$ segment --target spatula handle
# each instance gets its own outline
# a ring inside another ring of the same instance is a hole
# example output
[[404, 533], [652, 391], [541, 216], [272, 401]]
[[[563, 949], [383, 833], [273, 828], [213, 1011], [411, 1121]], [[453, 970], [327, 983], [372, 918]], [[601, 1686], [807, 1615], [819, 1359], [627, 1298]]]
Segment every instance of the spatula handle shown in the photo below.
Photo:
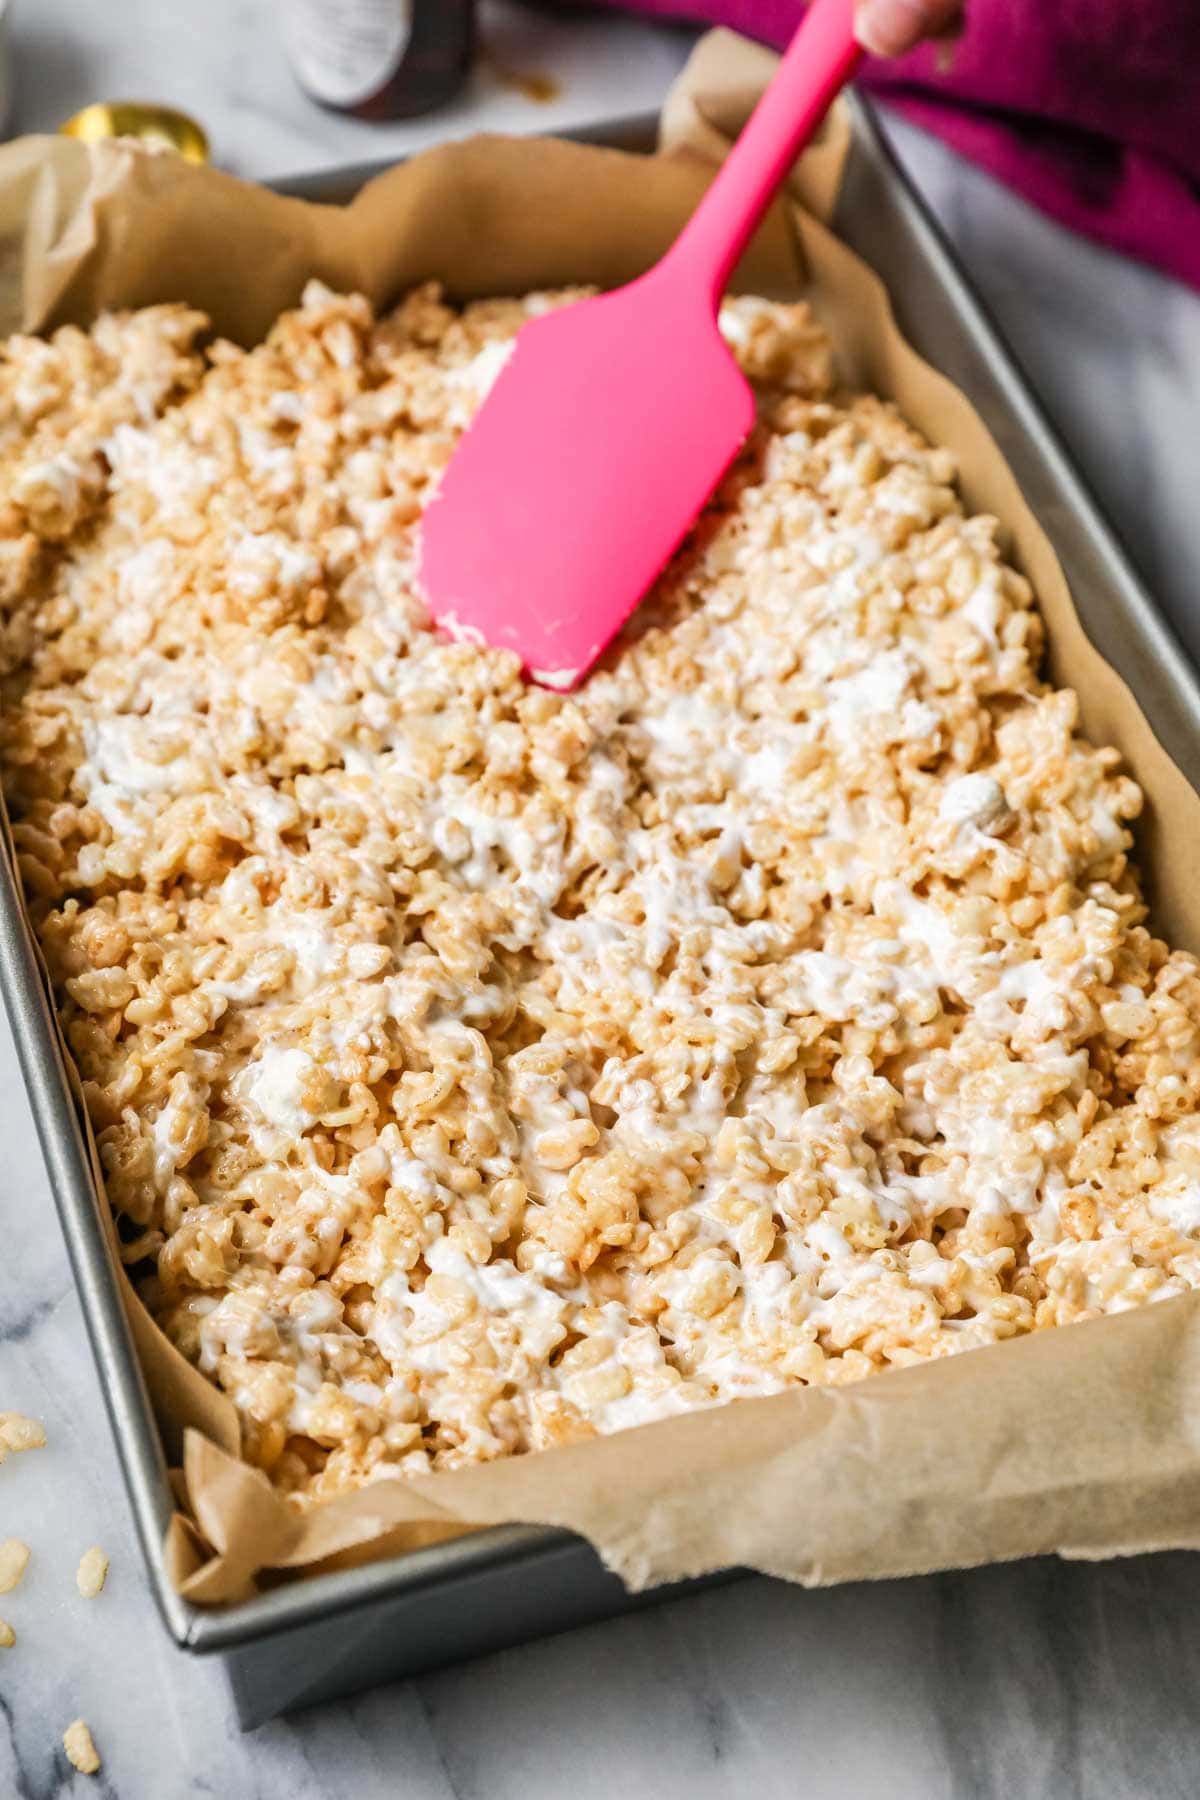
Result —
[[742, 252], [766, 208], [801, 151], [820, 124], [832, 100], [857, 67], [862, 54], [854, 35], [854, 0], [812, 0], [778, 70], [685, 229], [662, 265], [678, 277], [686, 267], [689, 279], [704, 282], [715, 307]]

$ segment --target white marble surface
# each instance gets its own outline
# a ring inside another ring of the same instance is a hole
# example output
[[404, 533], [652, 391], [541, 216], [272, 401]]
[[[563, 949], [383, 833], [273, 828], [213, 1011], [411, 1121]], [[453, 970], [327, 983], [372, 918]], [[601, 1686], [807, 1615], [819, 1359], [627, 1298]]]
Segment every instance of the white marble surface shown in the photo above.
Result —
[[[66, 0], [13, 0], [17, 65], [12, 130], [52, 130], [80, 106], [94, 99], [151, 99], [184, 108], [209, 131], [214, 160], [237, 173], [266, 178], [411, 151], [422, 144], [484, 128], [505, 131], [547, 129], [654, 108], [686, 55], [692, 33], [602, 15], [481, 0], [482, 59], [456, 102], [423, 118], [391, 125], [369, 124], [328, 112], [298, 90], [283, 53], [271, 0]], [[497, 67], [520, 75], [547, 74], [560, 90], [551, 103], [533, 102], [499, 77]]]
[[[240, 1736], [218, 1667], [173, 1653], [147, 1594], [75, 1298], [7, 1031], [0, 1031], [0, 1215], [7, 1255], [0, 1287], [0, 1402], [45, 1419], [50, 1448], [8, 1462], [0, 1474], [0, 1534], [28, 1538], [35, 1556], [22, 1588], [0, 1601], [20, 1638], [0, 1656], [0, 1800], [97, 1791], [124, 1800], [382, 1798], [413, 1800], [597, 1800], [654, 1793], [661, 1800], [820, 1800], [973, 1800], [984, 1797], [1188, 1800], [1200, 1791], [1200, 1742], [1195, 1727], [1200, 1671], [1200, 1564], [1184, 1556], [1084, 1568], [1047, 1563], [811, 1595], [755, 1580], [389, 1689]], [[145, 94], [189, 107], [209, 125], [219, 159], [246, 174], [267, 175], [362, 159], [482, 125], [523, 130], [653, 105], [687, 50], [685, 34], [496, 4], [485, 8], [486, 30], [510, 66], [555, 74], [563, 89], [554, 107], [536, 107], [481, 75], [458, 107], [417, 125], [380, 130], [332, 119], [298, 95], [278, 55], [268, 7], [251, 0], [18, 0], [14, 24], [19, 128], [45, 130], [90, 98]], [[902, 148], [1178, 626], [1200, 652], [1200, 511], [1195, 502], [1200, 380], [1200, 298], [1069, 238], [915, 132], [901, 133]], [[71, 1773], [58, 1747], [62, 1727], [81, 1712], [92, 1723], [105, 1768], [92, 1782]], [[72, 1578], [79, 1552], [97, 1541], [113, 1556], [108, 1589], [95, 1604], [77, 1599]]]

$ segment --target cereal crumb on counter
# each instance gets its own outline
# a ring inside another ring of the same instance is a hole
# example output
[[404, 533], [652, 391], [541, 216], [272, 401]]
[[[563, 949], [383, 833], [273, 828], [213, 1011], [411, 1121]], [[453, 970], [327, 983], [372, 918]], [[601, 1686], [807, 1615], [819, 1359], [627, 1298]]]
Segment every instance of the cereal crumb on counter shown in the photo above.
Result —
[[83, 1553], [76, 1574], [76, 1584], [80, 1596], [86, 1599], [93, 1599], [101, 1593], [105, 1585], [109, 1568], [109, 1559], [102, 1549], [93, 1546]]
[[90, 1775], [99, 1771], [102, 1764], [90, 1730], [85, 1720], [77, 1719], [66, 1728], [63, 1734], [63, 1747], [68, 1760], [77, 1771]]
[[7, 1649], [14, 1647], [16, 1643], [16, 1633], [12, 1626], [5, 1620], [0, 1617], [0, 1648]]
[[22, 1580], [31, 1556], [30, 1546], [18, 1539], [8, 1538], [0, 1542], [0, 1593], [8, 1593], [15, 1589]]
[[415, 531], [437, 478], [525, 318], [573, 295], [481, 301], [456, 311], [429, 285], [377, 321], [365, 300], [312, 286], [258, 348], [195, 347], [206, 322], [179, 306], [113, 316], [0, 352], [0, 755], [25, 892], [87, 1099], [126, 1260], [153, 1317], [239, 1411], [246, 1453], [298, 1507], [376, 1479], [536, 1450], [743, 1396], [862, 1377], [1200, 1288], [1200, 964], [1151, 935], [1130, 844], [1142, 796], [1115, 753], [1079, 736], [1076, 698], [1039, 678], [1043, 631], [1030, 585], [1003, 560], [995, 519], [965, 515], [950, 453], [927, 444], [888, 403], [840, 388], [827, 335], [805, 306], [732, 299], [721, 324], [758, 394], [758, 427], [693, 532], [602, 666], [572, 695], [527, 685], [513, 656], [434, 634], [414, 588]]
[[27, 1417], [18, 1412], [0, 1413], [0, 1445], [6, 1451], [21, 1452], [44, 1447], [47, 1442], [44, 1427], [40, 1421]]

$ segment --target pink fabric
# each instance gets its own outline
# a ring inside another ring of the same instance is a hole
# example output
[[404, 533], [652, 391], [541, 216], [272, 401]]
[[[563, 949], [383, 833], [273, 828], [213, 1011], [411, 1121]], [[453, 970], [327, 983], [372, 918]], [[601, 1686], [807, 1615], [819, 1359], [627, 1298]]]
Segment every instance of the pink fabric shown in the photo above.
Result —
[[[919, 125], [936, 133], [1067, 226], [1124, 253], [1137, 256], [1200, 289], [1200, 0], [967, 0], [965, 30], [950, 54], [928, 45], [895, 63], [868, 62], [862, 80]], [[786, 41], [799, 19], [803, 0], [629, 0], [630, 8], [663, 16], [720, 23], [777, 46]]]

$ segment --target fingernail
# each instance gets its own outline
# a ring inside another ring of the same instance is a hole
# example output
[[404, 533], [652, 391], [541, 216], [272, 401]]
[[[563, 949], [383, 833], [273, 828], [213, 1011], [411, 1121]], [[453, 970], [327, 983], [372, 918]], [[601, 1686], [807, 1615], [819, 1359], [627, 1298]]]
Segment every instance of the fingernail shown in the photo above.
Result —
[[912, 0], [861, 0], [855, 15], [855, 31], [858, 42], [870, 54], [887, 58], [898, 56], [910, 49], [919, 35], [921, 8]]

